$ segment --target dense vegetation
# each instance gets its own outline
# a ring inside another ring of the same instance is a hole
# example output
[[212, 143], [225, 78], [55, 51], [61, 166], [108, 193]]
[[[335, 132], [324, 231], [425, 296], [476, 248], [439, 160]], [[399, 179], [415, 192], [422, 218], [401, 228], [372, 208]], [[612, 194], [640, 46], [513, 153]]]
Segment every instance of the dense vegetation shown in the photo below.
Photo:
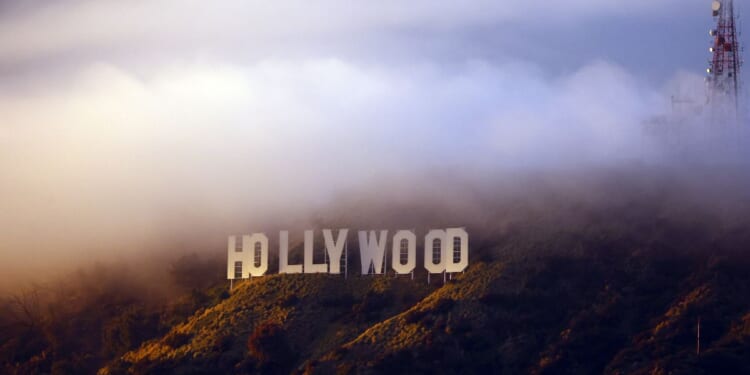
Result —
[[139, 346], [142, 342], [165, 334], [177, 323], [183, 321], [200, 308], [213, 305], [228, 297], [227, 288], [212, 286], [221, 275], [216, 269], [222, 265], [215, 261], [201, 260], [197, 255], [186, 255], [173, 261], [166, 279], [159, 281], [170, 290], [159, 290], [153, 285], [147, 285], [132, 277], [136, 270], [120, 266], [99, 264], [91, 269], [84, 269], [62, 280], [24, 287], [19, 292], [3, 298], [0, 313], [0, 373], [38, 374], [43, 373], [66, 374], [94, 373], [106, 363]]
[[[224, 257], [183, 257], [173, 262], [169, 278], [173, 290], [157, 294], [146, 284], [134, 284], [125, 270], [78, 274], [54, 288], [31, 288], [5, 299], [0, 314], [0, 373], [53, 373], [291, 373], [554, 373], [589, 374], [750, 373], [750, 259], [746, 253], [750, 238], [750, 220], [743, 196], [670, 188], [663, 181], [631, 182], [609, 178], [606, 184], [585, 191], [541, 188], [492, 200], [486, 192], [474, 192], [475, 201], [449, 207], [404, 199], [398, 210], [374, 208], [354, 200], [318, 220], [321, 227], [370, 227], [382, 222], [398, 227], [413, 221], [435, 227], [451, 224], [456, 217], [466, 222], [471, 236], [471, 268], [444, 283], [438, 276], [428, 286], [424, 272], [410, 277], [350, 275], [346, 282], [333, 275], [271, 275], [239, 283], [230, 294], [223, 279]], [[701, 327], [700, 355], [697, 346], [698, 321]], [[353, 256], [351, 270], [359, 261]]]

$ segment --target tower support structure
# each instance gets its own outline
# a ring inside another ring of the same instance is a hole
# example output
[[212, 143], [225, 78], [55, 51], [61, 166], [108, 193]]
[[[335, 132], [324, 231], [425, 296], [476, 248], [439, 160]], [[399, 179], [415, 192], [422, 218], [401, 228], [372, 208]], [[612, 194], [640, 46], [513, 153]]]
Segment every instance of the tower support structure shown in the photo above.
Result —
[[711, 54], [710, 64], [707, 70], [708, 75], [707, 80], [709, 90], [708, 95], [709, 104], [716, 110], [720, 110], [724, 114], [736, 118], [739, 113], [739, 102], [741, 79], [740, 72], [743, 62], [741, 57], [742, 51], [738, 36], [738, 23], [733, 0], [713, 0], [712, 5], [712, 14], [717, 25], [709, 33], [712, 38], [712, 44], [709, 50]]

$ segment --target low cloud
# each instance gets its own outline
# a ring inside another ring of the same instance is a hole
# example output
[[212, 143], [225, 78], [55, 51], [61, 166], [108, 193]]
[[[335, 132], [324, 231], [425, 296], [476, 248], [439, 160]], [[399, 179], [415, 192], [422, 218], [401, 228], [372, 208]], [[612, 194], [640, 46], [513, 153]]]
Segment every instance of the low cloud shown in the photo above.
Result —
[[[515, 57], [512, 50], [503, 58], [473, 58], [474, 54], [452, 47], [468, 44], [488, 26], [501, 24], [508, 31], [532, 12], [548, 30], [599, 16], [638, 15], [664, 11], [673, 1], [631, 1], [623, 4], [598, 1], [500, 3], [496, 2], [419, 1], [406, 5], [391, 0], [360, 5], [331, 0], [314, 7], [302, 2], [150, 2], [73, 1], [3, 4], [0, 20], [0, 76], [7, 80], [0, 90], [0, 251], [1, 271], [11, 274], [41, 273], [114, 254], [124, 257], [157, 249], [184, 251], [223, 241], [223, 236], [274, 220], [295, 220], [346, 192], [396, 188], [428, 194], [433, 185], [449, 186], [463, 175], [494, 177], [506, 172], [613, 166], [664, 159], [658, 140], [644, 135], [643, 123], [655, 114], [669, 111], [663, 88], [606, 59], [594, 59], [566, 73], [552, 75], [549, 68]], [[682, 74], [671, 83], [695, 92], [695, 76]], [[450, 59], [420, 54], [447, 38], [438, 50], [449, 50]], [[519, 33], [499, 33], [496, 38], [512, 39], [517, 45], [534, 44]], [[391, 59], [389, 52], [415, 48], [407, 58]], [[348, 54], [356, 49], [368, 51], [371, 55]], [[554, 46], [540, 45], [532, 48], [552, 50]]]
[[561, 79], [549, 80], [527, 64], [495, 65], [471, 61], [458, 69], [426, 64], [386, 69], [330, 59], [298, 61], [269, 60], [248, 66], [203, 63], [166, 65], [149, 77], [139, 77], [113, 65], [99, 64], [86, 67], [72, 78], [43, 89], [0, 93], [0, 115], [5, 120], [0, 135], [0, 162], [4, 183], [0, 186], [3, 265], [26, 267], [55, 264], [83, 255], [95, 258], [104, 251], [124, 253], [152, 248], [168, 238], [206, 230], [232, 233], [250, 222], [289, 212], [297, 212], [333, 198], [339, 192], [390, 176], [405, 175], [415, 179], [429, 170], [483, 170], [613, 163], [640, 158], [644, 146], [639, 121], [657, 103], [652, 93], [619, 67], [599, 61]]

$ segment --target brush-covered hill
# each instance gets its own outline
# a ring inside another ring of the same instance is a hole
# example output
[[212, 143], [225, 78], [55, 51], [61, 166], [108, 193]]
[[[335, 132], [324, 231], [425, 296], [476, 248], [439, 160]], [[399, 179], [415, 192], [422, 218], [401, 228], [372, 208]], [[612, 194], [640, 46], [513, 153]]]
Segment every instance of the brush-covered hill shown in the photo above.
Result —
[[[335, 276], [273, 275], [240, 284], [226, 300], [198, 312], [160, 338], [148, 342], [109, 365], [102, 373], [288, 373], [299, 371], [318, 373], [462, 372], [525, 373], [713, 373], [722, 372], [741, 373], [750, 371], [746, 359], [750, 353], [750, 313], [748, 261], [731, 255], [708, 256], [649, 253], [647, 249], [608, 251], [605, 241], [593, 245], [600, 254], [567, 253], [503, 261], [476, 261], [468, 270], [444, 284], [391, 276], [356, 276], [344, 282]], [[698, 318], [702, 325], [701, 354], [696, 355], [696, 333]]]
[[[257, 373], [474, 373], [615, 374], [750, 373], [750, 248], [750, 215], [747, 183], [717, 172], [708, 188], [681, 175], [657, 174], [649, 178], [624, 173], [598, 178], [533, 178], [522, 189], [504, 184], [486, 185], [420, 195], [378, 193], [353, 195], [313, 218], [315, 228], [418, 228], [438, 228], [464, 224], [470, 235], [471, 259], [469, 269], [444, 281], [434, 275], [429, 284], [421, 266], [414, 276], [358, 275], [359, 259], [351, 257], [348, 278], [332, 275], [277, 275], [273, 261], [269, 275], [235, 284], [231, 294], [223, 277], [223, 250], [202, 268], [178, 267], [175, 275], [212, 275], [170, 304], [155, 306], [131, 303], [124, 297], [106, 306], [115, 312], [96, 321], [81, 319], [90, 315], [82, 311], [66, 316], [75, 333], [36, 337], [35, 345], [19, 345], [34, 332], [45, 332], [48, 322], [31, 327], [12, 325], [15, 334], [0, 344], [0, 357], [6, 373], [196, 374]], [[49, 343], [70, 336], [90, 339], [64, 346]], [[349, 244], [356, 244], [355, 233], [350, 233]]]
[[[750, 265], [747, 246], [750, 242], [750, 227], [742, 214], [744, 201], [727, 207], [696, 198], [713, 196], [709, 190], [655, 189], [663, 183], [619, 184], [614, 183], [581, 192], [569, 187], [524, 194], [492, 204], [482, 200], [434, 211], [435, 204], [405, 205], [400, 210], [379, 212], [373, 216], [385, 222], [449, 224], [451, 214], [480, 213], [469, 220], [472, 253], [471, 266], [445, 283], [434, 277], [428, 286], [425, 274], [417, 272], [414, 280], [408, 277], [350, 275], [347, 281], [335, 275], [271, 275], [240, 284], [228, 299], [198, 312], [160, 338], [150, 341], [110, 364], [103, 372], [157, 373], [165, 370], [188, 373], [404, 373], [563, 373], [578, 374], [741, 373], [750, 371], [746, 358], [750, 358]], [[319, 225], [332, 228], [342, 222], [365, 222], [373, 218], [347, 217], [342, 213], [368, 211], [357, 201], [339, 211], [338, 221]], [[698, 351], [697, 327], [701, 324], [700, 355]]]

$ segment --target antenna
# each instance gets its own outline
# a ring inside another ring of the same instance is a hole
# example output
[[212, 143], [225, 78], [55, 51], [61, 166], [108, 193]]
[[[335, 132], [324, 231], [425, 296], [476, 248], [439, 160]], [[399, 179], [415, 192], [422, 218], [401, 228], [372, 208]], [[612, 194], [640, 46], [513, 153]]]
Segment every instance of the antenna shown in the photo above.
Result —
[[696, 347], [696, 355], [700, 356], [701, 348], [700, 342], [701, 330], [701, 319], [702, 318], [698, 317], [697, 324]]
[[737, 17], [735, 16], [733, 0], [714, 0], [711, 7], [713, 16], [717, 22], [715, 28], [710, 30], [709, 34], [713, 39], [709, 51], [712, 55], [707, 72], [707, 81], [709, 88], [709, 102], [715, 111], [721, 109], [722, 114], [736, 118], [739, 111], [740, 71], [742, 65], [741, 52], [737, 30]]

